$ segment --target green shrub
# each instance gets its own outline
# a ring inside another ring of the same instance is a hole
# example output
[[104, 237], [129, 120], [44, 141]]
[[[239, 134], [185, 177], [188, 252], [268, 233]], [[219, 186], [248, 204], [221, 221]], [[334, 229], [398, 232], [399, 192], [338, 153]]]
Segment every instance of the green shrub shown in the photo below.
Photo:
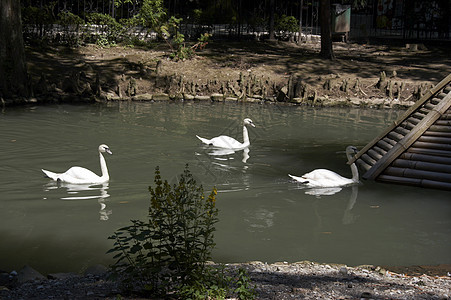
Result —
[[171, 186], [168, 182], [161, 179], [159, 168], [155, 170], [154, 188], [148, 187], [151, 197], [148, 217], [147, 221], [131, 220], [132, 224], [118, 230], [109, 238], [115, 241], [112, 249], [107, 253], [114, 253], [116, 261], [112, 267], [114, 274], [123, 283], [126, 290], [157, 296], [165, 295], [171, 291], [182, 294], [184, 299], [192, 298], [200, 299], [209, 294], [213, 293], [217, 297], [226, 293], [226, 285], [224, 281], [219, 279], [214, 269], [206, 264], [211, 255], [214, 246], [213, 235], [218, 218], [218, 210], [215, 205], [217, 192], [214, 187], [209, 196], [205, 199], [202, 186], [198, 186], [187, 166], [179, 178], [178, 183]]
[[[88, 24], [93, 25], [93, 24], [98, 25], [100, 30], [93, 35], [96, 37], [96, 44], [98, 39], [106, 39], [108, 45], [113, 46], [118, 43], [120, 38], [124, 31], [124, 27], [111, 16], [106, 14], [96, 13], [91, 13], [86, 15], [86, 17]], [[105, 44], [105, 40], [99, 43], [101, 44]]]
[[68, 45], [74, 47], [79, 46], [82, 40], [82, 35], [80, 35], [80, 26], [84, 24], [84, 21], [79, 16], [72, 13], [68, 11], [58, 13], [58, 23], [62, 26], [63, 30], [63, 34], [60, 42], [66, 43]]
[[282, 15], [281, 17], [276, 18], [275, 23], [275, 28], [278, 33], [280, 39], [284, 40], [288, 40], [293, 38], [294, 36], [294, 32], [297, 32], [299, 29], [299, 25], [295, 17], [291, 16]]
[[237, 295], [239, 300], [250, 300], [255, 298], [256, 294], [255, 289], [250, 287], [250, 279], [245, 269], [241, 268], [238, 271], [238, 279], [236, 283], [237, 287], [234, 291]]
[[291, 32], [295, 32], [299, 30], [299, 25], [297, 20], [294, 16], [290, 16], [282, 15], [283, 16], [277, 18], [275, 22], [275, 29], [286, 33]]

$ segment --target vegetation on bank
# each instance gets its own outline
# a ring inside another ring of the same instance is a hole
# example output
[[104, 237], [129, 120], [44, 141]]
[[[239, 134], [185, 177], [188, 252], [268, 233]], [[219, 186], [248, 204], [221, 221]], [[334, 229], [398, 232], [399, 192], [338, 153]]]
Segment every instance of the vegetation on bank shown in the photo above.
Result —
[[[179, 30], [180, 23], [183, 19], [168, 15], [161, 0], [144, 0], [138, 13], [129, 18], [117, 19], [108, 14], [95, 12], [85, 13], [82, 17], [67, 10], [61, 11], [55, 17], [54, 13], [56, 2], [44, 5], [44, 9], [31, 6], [24, 7], [22, 11], [22, 17], [24, 25], [24, 38], [29, 43], [37, 43], [42, 46], [53, 44], [64, 45], [70, 47], [77, 47], [88, 44], [94, 44], [103, 48], [116, 46], [120, 44], [128, 47], [141, 46], [151, 47], [156, 42], [166, 42], [172, 51], [170, 55], [171, 59], [187, 59], [192, 58], [196, 49], [205, 47], [211, 34], [204, 32], [199, 32], [196, 42], [191, 47], [186, 44], [185, 37]], [[119, 7], [128, 1], [117, 1], [115, 6]]]
[[[147, 221], [131, 220], [131, 225], [119, 229], [110, 237], [114, 242], [114, 247], [107, 253], [113, 253], [116, 260], [113, 266], [114, 278], [120, 281], [124, 292], [156, 297], [175, 296], [181, 299], [224, 299], [227, 295], [234, 293], [241, 299], [253, 299], [255, 294], [249, 283], [249, 278], [244, 269], [240, 269], [237, 278], [232, 278], [224, 273], [224, 267], [215, 267], [207, 263], [211, 257], [211, 252], [215, 246], [214, 239], [215, 225], [218, 221], [218, 210], [216, 206], [217, 191], [214, 187], [209, 196], [205, 198], [202, 186], [198, 186], [187, 166], [174, 185], [161, 178], [159, 167], [155, 171], [154, 187], [148, 187], [151, 196], [148, 217]], [[236, 287], [233, 291], [232, 286]]]

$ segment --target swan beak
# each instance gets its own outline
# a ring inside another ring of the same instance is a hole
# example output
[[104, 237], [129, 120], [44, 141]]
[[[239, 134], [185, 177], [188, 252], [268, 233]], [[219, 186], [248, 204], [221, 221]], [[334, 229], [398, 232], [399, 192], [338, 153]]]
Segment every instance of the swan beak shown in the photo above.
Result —
[[250, 125], [255, 128], [256, 127], [254, 123], [252, 122], [250, 122]]
[[111, 150], [108, 148], [107, 149], [106, 147], [105, 152], [111, 155], [113, 154]]

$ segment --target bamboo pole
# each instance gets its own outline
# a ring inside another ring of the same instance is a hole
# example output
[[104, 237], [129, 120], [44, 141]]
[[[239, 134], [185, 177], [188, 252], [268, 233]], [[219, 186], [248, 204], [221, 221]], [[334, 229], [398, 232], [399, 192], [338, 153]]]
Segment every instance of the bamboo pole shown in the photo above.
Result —
[[451, 190], [451, 183], [433, 181], [431, 180], [418, 179], [406, 178], [399, 177], [386, 175], [382, 175], [378, 177], [378, 180], [386, 182], [402, 184], [406, 185], [419, 186], [427, 188], [430, 188], [446, 190]]
[[409, 152], [405, 152], [399, 157], [402, 159], [412, 160], [426, 162], [442, 164], [446, 164], [451, 165], [451, 157], [446, 157], [433, 155], [421, 154]]
[[446, 173], [451, 174], [451, 165], [447, 165], [443, 164], [427, 162], [417, 161], [402, 159], [398, 159], [393, 162], [393, 167], [414, 169], [426, 171], [430, 171], [442, 173]]
[[384, 174], [400, 177], [414, 178], [421, 179], [425, 179], [437, 181], [447, 182], [451, 184], [451, 173], [445, 173], [414, 169], [406, 168], [393, 167], [389, 167], [385, 170]]

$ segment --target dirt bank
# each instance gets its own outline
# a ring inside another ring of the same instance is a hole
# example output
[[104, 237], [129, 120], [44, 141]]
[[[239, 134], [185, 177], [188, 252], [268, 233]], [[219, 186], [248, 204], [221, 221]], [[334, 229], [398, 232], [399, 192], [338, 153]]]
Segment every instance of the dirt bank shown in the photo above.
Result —
[[72, 49], [61, 47], [48, 47], [44, 49], [27, 48], [28, 67], [33, 82], [34, 102], [90, 101], [101, 100], [117, 101], [126, 100], [175, 100], [272, 102], [314, 105], [355, 105], [377, 107], [409, 106], [428, 89], [449, 74], [451, 60], [446, 46], [421, 46], [415, 51], [408, 50], [404, 44], [381, 45], [334, 43], [334, 49], [337, 59], [332, 62], [318, 58], [319, 44], [297, 44], [282, 42], [245, 42], [215, 41], [210, 43], [191, 60], [173, 61], [168, 59], [169, 49], [163, 45], [157, 45], [151, 48], [123, 47], [100, 48], [93, 45]]

